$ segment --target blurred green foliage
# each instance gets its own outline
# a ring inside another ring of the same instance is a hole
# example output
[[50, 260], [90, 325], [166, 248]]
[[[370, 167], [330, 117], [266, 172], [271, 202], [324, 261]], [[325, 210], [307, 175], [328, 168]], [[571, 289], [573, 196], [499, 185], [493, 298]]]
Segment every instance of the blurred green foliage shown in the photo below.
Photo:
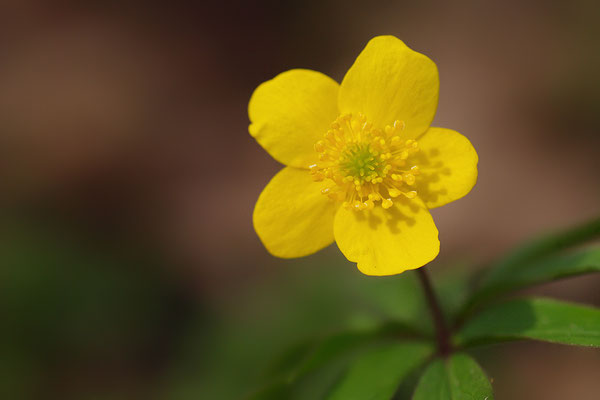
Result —
[[124, 386], [118, 374], [132, 375], [132, 371], [150, 372], [164, 355], [164, 339], [177, 321], [170, 314], [181, 300], [171, 286], [164, 284], [164, 272], [148, 259], [125, 254], [116, 248], [99, 247], [97, 243], [72, 234], [66, 227], [49, 224], [30, 224], [5, 221], [0, 236], [0, 253], [3, 257], [0, 272], [0, 312], [5, 326], [0, 332], [0, 392], [13, 399], [46, 398], [120, 398], [133, 388]]
[[[72, 234], [75, 230], [53, 222], [30, 224], [23, 220], [12, 219], [4, 224], [0, 234], [0, 251], [4, 260], [0, 275], [0, 311], [6, 328], [0, 331], [0, 392], [14, 399], [60, 398], [65, 399], [272, 399], [365, 398], [363, 392], [382, 399], [411, 397], [424, 370], [417, 394], [427, 393], [422, 384], [433, 380], [452, 400], [464, 387], [460, 377], [476, 375], [479, 393], [487, 393], [486, 378], [469, 355], [454, 356], [447, 362], [435, 361], [435, 332], [418, 280], [413, 272], [387, 278], [367, 277], [348, 267], [332, 248], [323, 255], [293, 261], [276, 276], [231, 294], [219, 309], [185, 287], [156, 254], [140, 251], [123, 251], [117, 242]], [[580, 228], [531, 242], [498, 263], [495, 272], [473, 281], [466, 266], [456, 264], [446, 269], [450, 274], [437, 274], [434, 285], [447, 320], [456, 324], [456, 344], [466, 352], [471, 346], [516, 339], [533, 339], [598, 347], [598, 309], [544, 299], [503, 301], [501, 296], [532, 284], [597, 270], [598, 249], [592, 246], [573, 250], [569, 248], [598, 236], [598, 221], [584, 229]]]

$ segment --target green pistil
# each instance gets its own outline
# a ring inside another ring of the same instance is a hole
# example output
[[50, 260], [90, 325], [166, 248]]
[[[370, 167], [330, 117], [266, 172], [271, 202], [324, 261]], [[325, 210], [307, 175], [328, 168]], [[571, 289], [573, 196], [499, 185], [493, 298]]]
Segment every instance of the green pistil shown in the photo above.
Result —
[[376, 152], [372, 152], [369, 144], [354, 144], [343, 152], [340, 165], [344, 170], [347, 176], [351, 176], [362, 182], [369, 181], [373, 178], [379, 176], [383, 168], [382, 162], [378, 159]]

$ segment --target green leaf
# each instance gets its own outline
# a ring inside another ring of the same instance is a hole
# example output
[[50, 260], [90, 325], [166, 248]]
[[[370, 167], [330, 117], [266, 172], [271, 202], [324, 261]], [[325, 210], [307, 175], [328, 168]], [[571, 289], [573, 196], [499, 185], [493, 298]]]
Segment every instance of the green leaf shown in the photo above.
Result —
[[291, 382], [322, 366], [333, 359], [365, 344], [371, 340], [375, 340], [380, 331], [374, 331], [370, 332], [350, 332], [342, 333], [326, 338], [316, 346], [288, 377], [287, 380]]
[[524, 265], [517, 269], [505, 269], [498, 271], [487, 279], [483, 285], [472, 297], [471, 302], [476, 302], [514, 290], [537, 284], [577, 275], [595, 272], [600, 272], [600, 247], [592, 247], [550, 258], [546, 258], [529, 264]]
[[[289, 368], [282, 367], [281, 372], [286, 375], [286, 381], [291, 382], [322, 366], [332, 360], [345, 354], [385, 339], [391, 336], [395, 337], [416, 338], [414, 332], [408, 327], [402, 324], [392, 322], [376, 328], [362, 331], [350, 331], [338, 333], [324, 338], [316, 342], [316, 345], [310, 347], [306, 344], [300, 346], [304, 351], [304, 357], [300, 358], [294, 355], [297, 361], [294, 368]], [[284, 355], [284, 358], [289, 358], [289, 353]], [[299, 349], [292, 349], [292, 352], [297, 352]], [[277, 363], [281, 365], [284, 363]]]
[[[564, 277], [596, 271], [595, 267], [591, 265], [577, 265], [569, 268], [568, 264], [571, 260], [567, 258], [557, 262], [556, 266], [548, 266], [549, 272], [545, 274], [546, 262], [552, 256], [570, 247], [584, 243], [600, 236], [600, 217], [571, 229], [548, 235], [531, 241], [517, 248], [492, 266], [482, 280], [480, 286], [464, 305], [458, 315], [458, 320], [462, 320], [485, 301], [494, 296], [509, 290]], [[530, 268], [535, 270], [530, 277], [526, 271]], [[511, 279], [514, 275], [514, 287]]]
[[446, 360], [437, 359], [429, 365], [421, 378], [413, 396], [413, 400], [493, 400], [493, 395], [492, 388], [490, 382], [484, 372], [474, 359], [468, 355], [463, 353], [456, 353]]
[[522, 265], [536, 260], [540, 258], [565, 249], [575, 245], [583, 243], [600, 236], [600, 217], [589, 222], [568, 230], [559, 232], [536, 239], [519, 247], [497, 263], [492, 270], [488, 279], [494, 279], [495, 275], [504, 273], [504, 270], [517, 268]]
[[311, 372], [292, 382], [288, 382], [284, 380], [278, 380], [260, 390], [248, 399], [255, 400], [303, 400], [324, 399], [331, 389], [344, 373], [352, 361], [352, 358], [342, 357], [331, 360], [316, 370]]
[[282, 380], [278, 380], [262, 388], [251, 395], [246, 400], [267, 400], [290, 399], [292, 387]]
[[402, 379], [421, 364], [431, 355], [433, 350], [431, 344], [418, 342], [392, 343], [376, 348], [365, 354], [353, 365], [346, 375], [334, 389], [328, 400], [387, 400], [392, 398]]
[[[403, 325], [396, 323], [389, 323], [374, 329], [359, 331], [350, 331], [338, 333], [318, 340], [305, 341], [290, 348], [271, 366], [270, 370], [280, 369], [277, 377], [259, 391], [254, 393], [250, 398], [254, 400], [263, 400], [275, 398], [310, 398], [319, 389], [314, 387], [327, 385], [327, 375], [333, 376], [330, 381], [335, 378], [335, 374], [341, 372], [363, 351], [367, 348], [381, 342], [391, 335], [397, 337], [403, 333], [412, 338], [412, 333]], [[302, 392], [302, 386], [306, 386], [304, 381], [308, 381], [313, 388], [311, 394], [304, 396]], [[315, 378], [307, 375], [320, 375]], [[288, 393], [284, 397], [283, 393]]]
[[467, 322], [460, 331], [456, 339], [459, 344], [469, 345], [510, 340], [529, 339], [572, 345], [600, 347], [600, 309], [548, 299], [538, 298], [536, 299], [524, 299], [514, 300], [493, 306]]

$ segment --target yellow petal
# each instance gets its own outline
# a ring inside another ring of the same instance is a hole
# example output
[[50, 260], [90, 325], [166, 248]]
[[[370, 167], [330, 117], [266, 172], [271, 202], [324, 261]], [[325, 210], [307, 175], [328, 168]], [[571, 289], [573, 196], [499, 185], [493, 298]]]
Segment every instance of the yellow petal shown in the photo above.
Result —
[[428, 210], [422, 202], [417, 198], [411, 200], [404, 198], [399, 198], [394, 200], [393, 206], [387, 210], [377, 206], [373, 209], [357, 212], [340, 207], [336, 215], [334, 225], [335, 240], [342, 253], [351, 261], [358, 262], [358, 268], [363, 274], [379, 276], [399, 274], [407, 270], [418, 268], [433, 260], [439, 252], [438, 231]]
[[306, 170], [290, 167], [286, 167], [273, 177], [259, 197], [254, 210], [253, 219], [254, 227], [263, 244], [272, 255], [284, 258], [290, 258], [299, 257], [311, 254], [325, 247], [333, 242], [333, 221], [337, 204], [321, 193], [321, 189], [325, 187], [326, 183], [313, 181], [310, 173]]
[[456, 131], [442, 128], [430, 128], [418, 141], [421, 151], [415, 155], [417, 164], [421, 172], [417, 180], [417, 191], [420, 198], [424, 201], [428, 208], [438, 207], [463, 197], [470, 192], [476, 182], [478, 173], [477, 169], [478, 155], [468, 139]]
[[317, 154], [314, 148], [314, 143], [323, 138], [331, 123], [338, 117], [337, 99], [339, 84], [325, 75], [318, 72], [309, 70], [295, 69], [280, 74], [271, 80], [263, 83], [255, 90], [250, 100], [248, 110], [250, 121], [249, 132], [268, 153], [278, 161], [286, 165], [302, 168], [306, 168], [317, 161]]
[[405, 132], [406, 138], [415, 138], [427, 130], [433, 119], [436, 111], [438, 100], [439, 81], [437, 67], [429, 58], [408, 48], [403, 42], [392, 36], [380, 36], [372, 39], [361, 53], [343, 79], [339, 93], [339, 106], [342, 113], [356, 113], [361, 112], [377, 127], [382, 128], [386, 125], [392, 125], [395, 120], [402, 120], [406, 123]]

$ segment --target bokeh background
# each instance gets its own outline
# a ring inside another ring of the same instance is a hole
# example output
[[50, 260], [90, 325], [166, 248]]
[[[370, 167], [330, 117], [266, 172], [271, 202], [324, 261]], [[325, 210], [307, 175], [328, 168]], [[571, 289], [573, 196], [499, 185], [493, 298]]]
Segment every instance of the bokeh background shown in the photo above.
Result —
[[[430, 268], [437, 283], [483, 265], [526, 238], [581, 222], [600, 212], [600, 134], [597, 118], [600, 113], [600, 5], [594, 1], [371, 1], [203, 1], [195, 2], [2, 0], [0, 4], [0, 398], [17, 399], [239, 399], [256, 388], [274, 356], [306, 335], [372, 323], [383, 315], [419, 314], [418, 293], [400, 277], [384, 280], [362, 276], [334, 247], [301, 260], [277, 260], [268, 255], [252, 230], [251, 215], [255, 199], [279, 166], [247, 134], [247, 103], [255, 86], [285, 70], [298, 67], [320, 70], [339, 81], [371, 36], [391, 33], [434, 60], [440, 69], [441, 93], [435, 125], [454, 128], [469, 137], [480, 155], [478, 185], [465, 199], [434, 211], [443, 250]], [[515, 344], [482, 354], [482, 363], [492, 378], [499, 399], [538, 399], [593, 398], [600, 393], [600, 352], [545, 344]], [[599, 277], [587, 276], [540, 287], [535, 292], [600, 306]]]

